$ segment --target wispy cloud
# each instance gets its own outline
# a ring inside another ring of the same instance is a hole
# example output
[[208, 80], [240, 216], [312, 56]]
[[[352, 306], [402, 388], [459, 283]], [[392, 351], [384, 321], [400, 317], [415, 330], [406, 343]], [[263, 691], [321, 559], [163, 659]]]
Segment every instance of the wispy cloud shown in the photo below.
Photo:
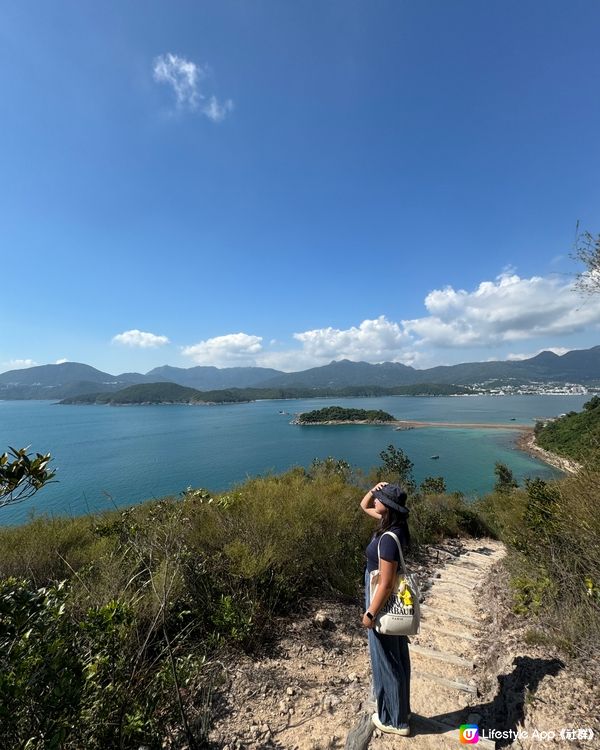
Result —
[[4, 362], [0, 365], [3, 369], [7, 371], [15, 369], [23, 369], [31, 367], [38, 366], [38, 363], [32, 359], [29, 358], [25, 359], [14, 359]]
[[219, 102], [215, 96], [211, 96], [207, 103], [202, 110], [207, 117], [214, 122], [221, 122], [227, 115], [227, 114], [233, 110], [233, 101], [229, 99], [222, 103]]
[[520, 361], [532, 358], [538, 355], [543, 351], [549, 351], [561, 356], [571, 350], [565, 347], [544, 347], [546, 348], [539, 349], [533, 352], [523, 353], [510, 353], [505, 357], [509, 361]]
[[232, 99], [221, 101], [214, 95], [207, 96], [201, 89], [201, 82], [206, 81], [209, 76], [210, 70], [208, 66], [203, 66], [172, 53], [166, 53], [155, 58], [153, 66], [153, 77], [156, 82], [166, 84], [171, 87], [175, 95], [176, 107], [180, 110], [199, 111], [214, 123], [220, 122], [233, 110], [234, 106]]
[[193, 109], [197, 108], [200, 97], [198, 86], [200, 79], [206, 75], [204, 69], [193, 62], [170, 53], [156, 57], [154, 61], [153, 73], [155, 81], [170, 85], [175, 93], [177, 106]]
[[169, 339], [165, 336], [141, 331], [137, 329], [132, 329], [116, 335], [113, 338], [111, 342], [131, 347], [142, 348], [156, 348], [170, 343]]
[[55, 364], [63, 364], [68, 362], [69, 360], [66, 358], [60, 358], [55, 361]]

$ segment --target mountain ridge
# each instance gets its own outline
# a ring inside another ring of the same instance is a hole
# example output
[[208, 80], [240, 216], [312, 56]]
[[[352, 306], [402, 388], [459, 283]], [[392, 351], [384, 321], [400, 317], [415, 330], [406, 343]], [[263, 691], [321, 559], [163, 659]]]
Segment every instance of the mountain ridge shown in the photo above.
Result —
[[544, 351], [528, 359], [513, 361], [470, 362], [419, 369], [400, 363], [388, 362], [373, 364], [361, 361], [342, 360], [296, 372], [287, 373], [270, 368], [250, 367], [221, 368], [206, 366], [179, 368], [166, 365], [151, 370], [146, 374], [130, 372], [113, 375], [83, 363], [71, 362], [36, 366], [19, 370], [11, 370], [0, 374], [0, 399], [43, 399], [66, 398], [94, 392], [107, 392], [116, 391], [128, 386], [161, 381], [206, 391], [234, 388], [335, 388], [369, 386], [394, 387], [427, 383], [462, 385], [503, 380], [524, 383], [533, 381], [550, 382], [600, 383], [600, 345], [582, 350], [572, 350], [562, 355]]

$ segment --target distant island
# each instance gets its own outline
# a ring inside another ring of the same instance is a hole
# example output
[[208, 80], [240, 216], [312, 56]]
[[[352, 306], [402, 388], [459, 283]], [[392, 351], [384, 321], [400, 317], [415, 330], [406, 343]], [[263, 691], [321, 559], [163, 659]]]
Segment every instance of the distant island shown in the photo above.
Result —
[[195, 389], [182, 386], [172, 383], [164, 382], [158, 383], [133, 385], [114, 392], [105, 392], [71, 397], [61, 400], [59, 404], [98, 404], [121, 405], [172, 404], [186, 404], [201, 403], [203, 393]]
[[345, 408], [338, 406], [333, 406], [300, 414], [292, 423], [301, 425], [324, 424], [372, 423], [377, 424], [386, 424], [395, 423], [395, 417], [384, 411], [380, 410], [370, 410]]
[[67, 405], [78, 404], [133, 405], [164, 404], [208, 404], [241, 403], [259, 400], [298, 399], [332, 397], [371, 397], [397, 395], [410, 396], [448, 396], [472, 394], [472, 390], [463, 386], [455, 386], [440, 384], [428, 384], [391, 387], [373, 386], [349, 386], [341, 388], [232, 388], [220, 390], [204, 391], [167, 382], [132, 385], [113, 392], [98, 392], [64, 398], [58, 403]]

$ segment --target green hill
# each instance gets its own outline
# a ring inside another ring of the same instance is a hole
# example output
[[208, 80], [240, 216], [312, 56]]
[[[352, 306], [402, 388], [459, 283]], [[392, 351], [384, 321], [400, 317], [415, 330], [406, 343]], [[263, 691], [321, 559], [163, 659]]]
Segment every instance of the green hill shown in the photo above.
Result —
[[578, 460], [588, 459], [600, 449], [600, 396], [594, 396], [591, 400], [585, 403], [582, 412], [572, 412], [550, 422], [537, 424], [535, 429], [536, 441], [541, 447], [552, 452]]
[[300, 414], [297, 419], [297, 424], [315, 424], [334, 421], [334, 422], [365, 421], [377, 423], [380, 422], [391, 422], [395, 420], [394, 416], [381, 410], [371, 410], [344, 408], [337, 406], [332, 406]]
[[117, 405], [159, 403], [196, 403], [203, 400], [203, 394], [195, 389], [185, 387], [172, 383], [156, 383], [133, 385], [120, 390], [115, 393], [98, 393], [64, 399], [60, 404], [106, 404]]
[[110, 404], [175, 403], [239, 403], [257, 400], [309, 398], [324, 397], [365, 397], [391, 395], [424, 396], [437, 396], [460, 395], [472, 393], [470, 389], [464, 387], [432, 384], [416, 385], [385, 388], [378, 386], [368, 386], [337, 388], [234, 388], [210, 391], [201, 391], [167, 382], [135, 385], [114, 392], [106, 393], [91, 392], [63, 399], [60, 404]]

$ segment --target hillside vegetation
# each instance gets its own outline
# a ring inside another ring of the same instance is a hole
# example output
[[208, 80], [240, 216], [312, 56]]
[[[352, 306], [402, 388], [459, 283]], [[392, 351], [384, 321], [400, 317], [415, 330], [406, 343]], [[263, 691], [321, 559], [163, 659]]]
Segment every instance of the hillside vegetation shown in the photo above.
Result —
[[473, 393], [470, 389], [460, 386], [439, 385], [433, 384], [402, 386], [387, 388], [376, 386], [353, 386], [341, 388], [236, 388], [211, 391], [202, 391], [168, 382], [129, 386], [116, 392], [95, 392], [63, 399], [60, 404], [107, 404], [116, 405], [154, 403], [242, 403], [257, 400], [266, 400], [335, 397], [367, 397], [391, 395], [424, 396], [437, 396], [462, 395]]
[[[225, 678], [221, 662], [238, 651], [253, 652], [271, 643], [275, 633], [274, 617], [297, 611], [303, 599], [310, 595], [351, 597], [358, 601], [366, 546], [374, 525], [359, 508], [366, 480], [353, 474], [346, 462], [327, 459], [282, 475], [252, 479], [226, 493], [214, 495], [206, 490], [189, 490], [183, 498], [147, 503], [127, 510], [71, 519], [37, 519], [23, 526], [0, 531], [0, 747], [55, 748], [65, 750], [146, 747], [156, 750], [163, 748], [203, 748], [212, 720], [212, 705]], [[487, 532], [458, 496], [414, 498], [415, 519], [411, 526], [414, 544], [437, 540], [446, 535]]]
[[584, 405], [582, 412], [572, 412], [549, 422], [536, 424], [535, 431], [536, 442], [544, 449], [579, 461], [585, 461], [600, 453], [600, 396], [595, 396]]
[[476, 502], [473, 508], [508, 547], [507, 565], [513, 596], [512, 607], [531, 622], [530, 636], [533, 642], [553, 644], [569, 657], [579, 660], [583, 671], [598, 661], [600, 641], [600, 510], [598, 502], [600, 495], [600, 474], [589, 466], [583, 468], [577, 475], [556, 481], [548, 482], [538, 478], [526, 480], [524, 487], [499, 490]]
[[97, 393], [86, 396], [82, 396], [65, 399], [59, 403], [66, 404], [78, 404], [89, 403], [122, 405], [152, 403], [193, 403], [199, 401], [201, 394], [195, 389], [182, 386], [169, 382], [159, 383], [141, 384], [129, 386], [114, 393]]
[[253, 478], [225, 493], [215, 494], [203, 489], [189, 490], [180, 498], [165, 499], [122, 510], [76, 518], [38, 518], [25, 525], [0, 531], [0, 747], [65, 750], [146, 747], [152, 750], [205, 747], [220, 689], [227, 690], [223, 664], [242, 652], [252, 653], [273, 645], [277, 616], [296, 613], [307, 596], [343, 596], [359, 602], [365, 549], [374, 525], [358, 507], [365, 488], [380, 479], [408, 486], [412, 548], [450, 536], [497, 536], [509, 546], [508, 571], [514, 596], [505, 603], [531, 623], [530, 636], [536, 643], [550, 643], [584, 665], [596, 664], [600, 639], [600, 522], [600, 475], [590, 469], [555, 483], [534, 478], [518, 489], [507, 468], [498, 465], [496, 492], [471, 505], [459, 493], [445, 494], [443, 477], [427, 478], [418, 489], [412, 478], [412, 461], [393, 445], [380, 454], [384, 463], [366, 478], [342, 461], [329, 458], [281, 475]]

